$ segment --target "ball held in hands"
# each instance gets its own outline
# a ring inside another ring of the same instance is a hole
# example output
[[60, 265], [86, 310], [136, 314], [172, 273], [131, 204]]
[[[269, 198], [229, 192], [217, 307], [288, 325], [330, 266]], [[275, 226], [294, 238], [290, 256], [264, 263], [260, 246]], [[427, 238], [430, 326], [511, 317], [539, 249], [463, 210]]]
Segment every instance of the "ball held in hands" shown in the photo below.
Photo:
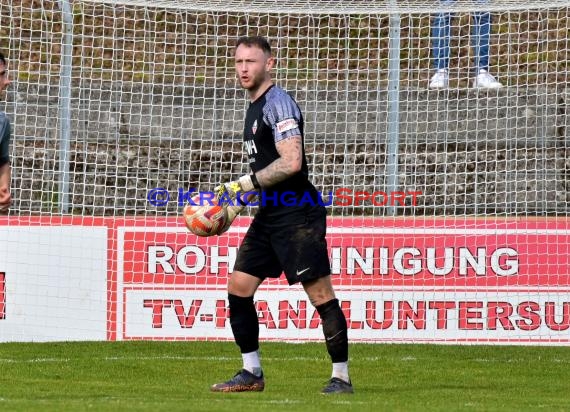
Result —
[[208, 204], [204, 205], [200, 205], [200, 200], [199, 196], [195, 196], [192, 200], [197, 205], [186, 205], [183, 211], [184, 222], [189, 231], [197, 236], [206, 237], [222, 234], [222, 229], [225, 229], [228, 218], [228, 214], [226, 208], [215, 203], [212, 205]]

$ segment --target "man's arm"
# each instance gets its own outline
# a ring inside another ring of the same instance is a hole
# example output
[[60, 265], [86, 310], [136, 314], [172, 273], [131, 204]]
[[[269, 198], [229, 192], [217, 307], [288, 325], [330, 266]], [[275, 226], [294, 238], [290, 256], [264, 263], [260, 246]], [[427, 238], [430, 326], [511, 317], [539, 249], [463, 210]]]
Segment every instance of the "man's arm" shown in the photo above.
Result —
[[[273, 186], [300, 171], [302, 167], [302, 138], [298, 135], [283, 139], [276, 143], [276, 149], [280, 157], [255, 174], [257, 182], [261, 189]], [[227, 206], [228, 218], [225, 227], [218, 233], [221, 234], [228, 230], [234, 220], [244, 209], [246, 205], [242, 204], [241, 205]], [[238, 182], [234, 182], [242, 190], [249, 192], [256, 190], [252, 181], [252, 175], [246, 175], [241, 177]], [[251, 194], [246, 198], [241, 200], [247, 203], [253, 200], [255, 194]], [[221, 186], [227, 188], [226, 184]], [[219, 187], [214, 190], [218, 191]]]
[[9, 161], [0, 166], [0, 211], [6, 211], [10, 207], [11, 201], [10, 185], [11, 179], [11, 167]]
[[11, 202], [10, 186], [11, 182], [11, 171], [9, 150], [11, 134], [11, 129], [10, 124], [4, 113], [0, 125], [0, 130], [3, 135], [0, 139], [0, 211], [6, 211], [9, 209]]
[[297, 135], [279, 141], [275, 145], [280, 157], [264, 168], [260, 170], [255, 174], [259, 183], [262, 188], [267, 188], [285, 180], [300, 171], [302, 166], [302, 140], [301, 136]]
[[[280, 157], [264, 168], [258, 171], [254, 174], [248, 174], [241, 177], [235, 182], [224, 184], [229, 192], [235, 195], [238, 191], [247, 192], [258, 191], [270, 187], [287, 179], [300, 171], [302, 167], [302, 139], [300, 135], [293, 135], [293, 136], [283, 139], [275, 143], [276, 149]], [[220, 187], [218, 186], [215, 190], [217, 191]]]

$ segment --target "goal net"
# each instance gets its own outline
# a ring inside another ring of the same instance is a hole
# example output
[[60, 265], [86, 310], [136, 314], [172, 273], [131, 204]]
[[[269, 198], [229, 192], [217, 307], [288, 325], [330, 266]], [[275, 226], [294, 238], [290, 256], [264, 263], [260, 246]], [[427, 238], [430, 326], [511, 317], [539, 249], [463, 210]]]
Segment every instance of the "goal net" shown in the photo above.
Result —
[[[328, 243], [335, 288], [349, 322], [349, 336], [353, 341], [382, 342], [569, 344], [570, 315], [569, 124], [569, 1], [341, 1], [166, 1], [50, 1], [17, 0], [0, 4], [0, 44], [12, 82], [1, 103], [13, 127], [10, 146], [12, 207], [0, 220], [0, 341], [173, 339], [231, 339], [225, 286], [241, 240], [256, 209], [250, 207], [225, 236], [198, 239], [187, 231], [180, 217], [189, 192], [209, 190], [248, 171], [247, 157], [242, 145], [243, 123], [248, 100], [236, 80], [232, 54], [238, 37], [257, 34], [269, 38], [277, 62], [273, 79], [297, 100], [305, 118], [304, 142], [311, 180], [328, 202]], [[284, 279], [266, 281], [256, 295], [262, 338], [292, 341], [321, 340], [319, 319], [299, 284], [289, 288]]]

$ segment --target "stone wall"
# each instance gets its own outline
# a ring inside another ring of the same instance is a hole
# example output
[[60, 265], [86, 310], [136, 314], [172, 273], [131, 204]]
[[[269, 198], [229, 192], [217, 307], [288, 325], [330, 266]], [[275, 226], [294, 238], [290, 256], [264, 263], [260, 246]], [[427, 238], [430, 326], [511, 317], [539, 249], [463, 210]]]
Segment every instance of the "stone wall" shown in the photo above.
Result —
[[[530, 88], [514, 90], [506, 88], [498, 91], [456, 90], [443, 91], [405, 90], [400, 93], [399, 154], [399, 190], [422, 192], [417, 205], [398, 208], [398, 214], [430, 215], [453, 214], [548, 215], [568, 214], [570, 201], [569, 91], [565, 89]], [[147, 87], [121, 89], [116, 85], [93, 87], [76, 86], [72, 98], [70, 145], [70, 197], [73, 213], [91, 215], [173, 214], [181, 210], [175, 202], [160, 208], [152, 207], [145, 198], [149, 189], [164, 186], [176, 198], [178, 188], [211, 190], [216, 183], [246, 171], [240, 140], [245, 103], [242, 93], [232, 89], [206, 89]], [[372, 191], [386, 191], [387, 125], [387, 94], [384, 90], [303, 90], [295, 94], [306, 116], [306, 149], [312, 178], [319, 190], [326, 192], [341, 187]], [[6, 110], [14, 120], [13, 163], [14, 213], [58, 212], [59, 151], [58, 89], [16, 90]], [[370, 207], [369, 203], [358, 208], [344, 207], [331, 208], [334, 214], [387, 214], [387, 207]]]

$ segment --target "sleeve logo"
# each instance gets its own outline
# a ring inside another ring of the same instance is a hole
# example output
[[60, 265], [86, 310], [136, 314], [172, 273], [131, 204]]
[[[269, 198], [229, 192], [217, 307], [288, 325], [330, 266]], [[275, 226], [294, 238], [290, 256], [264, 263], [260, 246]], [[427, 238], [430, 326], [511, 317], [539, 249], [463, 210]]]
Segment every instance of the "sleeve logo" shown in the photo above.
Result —
[[292, 118], [290, 118], [277, 123], [276, 125], [278, 133], [282, 133], [287, 131], [298, 127], [298, 124], [296, 120]]

